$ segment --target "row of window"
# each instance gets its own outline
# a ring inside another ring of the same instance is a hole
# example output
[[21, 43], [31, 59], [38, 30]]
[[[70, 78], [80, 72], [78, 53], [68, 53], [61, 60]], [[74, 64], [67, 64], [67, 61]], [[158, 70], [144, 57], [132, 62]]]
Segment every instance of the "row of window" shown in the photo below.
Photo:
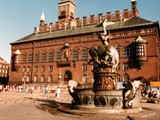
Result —
[[[23, 73], [27, 72], [27, 73], [31, 72], [31, 68], [29, 67], [23, 67], [22, 72], [23, 70]], [[51, 64], [48, 68], [48, 72], [52, 72], [53, 70], [53, 66]], [[40, 68], [41, 72], [45, 72], [46, 71], [46, 67], [45, 66], [41, 66], [41, 70]], [[35, 73], [38, 72], [38, 66], [36, 66], [35, 65], [34, 70]]]
[[[48, 75], [47, 79], [45, 76], [45, 75], [42, 74], [39, 81], [38, 76], [39, 75], [35, 75], [33, 81], [32, 82], [53, 82], [53, 78], [52, 75]], [[22, 81], [25, 82], [31, 82], [30, 80], [30, 76], [28, 75], [26, 76], [22, 76]]]
[[[40, 78], [39, 80], [38, 75], [34, 75], [33, 81], [32, 82], [49, 82], [47, 83], [53, 82], [53, 77], [50, 73], [48, 76], [46, 76], [42, 74], [40, 77]], [[22, 81], [25, 82], [31, 82], [30, 80], [30, 76], [28, 75], [29, 76], [24, 77], [26, 76], [22, 76]], [[124, 74], [123, 77], [123, 82], [125, 80], [129, 80], [129, 75], [128, 74]], [[120, 76], [118, 76], [117, 81], [120, 82], [122, 81]], [[85, 78], [83, 76], [82, 79], [84, 81], [83, 79]], [[86, 76], [85, 79], [87, 78]]]
[[[35, 53], [34, 56], [34, 61], [35, 63], [42, 62], [53, 62], [54, 60], [54, 52], [49, 52], [47, 56], [47, 53]], [[26, 55], [22, 55], [22, 63], [32, 63], [33, 59], [33, 55], [31, 54], [24, 54]], [[136, 46], [136, 56], [144, 56], [144, 46], [142, 45], [138, 45], [140, 46]], [[131, 49], [128, 47], [124, 47], [123, 50], [123, 57], [125, 57], [126, 58], [131, 56]], [[75, 60], [79, 60], [79, 50], [75, 50], [73, 51], [73, 55], [72, 59]], [[80, 59], [84, 60], [87, 60], [88, 58], [88, 50], [82, 50], [82, 58]], [[57, 52], [56, 55], [56, 61], [61, 61], [62, 57], [62, 52]], [[120, 48], [117, 48], [117, 50], [119, 54], [120, 57]], [[47, 61], [47, 57], [48, 55], [48, 59]], [[40, 57], [41, 55], [41, 59]]]
[[151, 33], [155, 32], [155, 30], [151, 29], [146, 29], [144, 30], [143, 28], [142, 30], [130, 31], [117, 33], [112, 33], [112, 36], [115, 37], [125, 36], [129, 35], [138, 34]]
[[[123, 63], [123, 69], [124, 71], [129, 70], [129, 65], [126, 61], [126, 63]], [[27, 73], [31, 72], [31, 68], [29, 67], [23, 67], [22, 72], [23, 70], [23, 73], [27, 72]], [[82, 66], [82, 71], [85, 72], [87, 71], [87, 66], [88, 65], [84, 64]], [[47, 69], [48, 72], [53, 72], [53, 66], [51, 65], [47, 67], [48, 71]], [[43, 74], [46, 70], [46, 66], [41, 66], [40, 71], [41, 69], [41, 71]], [[37, 73], [39, 69], [38, 66], [35, 66], [34, 69], [34, 73]], [[120, 63], [117, 67], [117, 70], [120, 71]], [[1, 69], [0, 72], [1, 74]], [[92, 67], [92, 69], [93, 69], [93, 68]], [[7, 74], [7, 71], [6, 72]]]
[[0, 68], [4, 68], [8, 69], [8, 65], [0, 64]]
[[8, 72], [8, 70], [1, 70], [0, 68], [0, 73], [4, 73], [7, 74]]
[[[135, 52], [137, 57], [140, 57], [145, 55], [144, 50], [144, 45], [138, 45], [137, 47], [136, 45], [136, 49]], [[131, 54], [131, 48], [129, 47], [124, 47], [123, 50], [123, 56], [124, 58], [131, 57], [132, 52]], [[117, 51], [119, 54], [120, 57], [120, 50], [121, 49], [117, 48]]]
[[[49, 52], [48, 54], [46, 53], [40, 53], [42, 54], [38, 53], [35, 53], [34, 56], [34, 61], [35, 63], [40, 62], [53, 62], [54, 60], [54, 52]], [[26, 55], [22, 55], [22, 63], [28, 63], [26, 62], [31, 63], [33, 60], [33, 55], [31, 54], [24, 54]], [[82, 58], [80, 59], [84, 60], [87, 60], [88, 58], [88, 50], [82, 50]], [[79, 50], [74, 50], [73, 53], [73, 60], [79, 60]], [[62, 52], [57, 52], [56, 55], [56, 61], [61, 61], [62, 57]], [[48, 59], [47, 61], [47, 57], [48, 55]]]

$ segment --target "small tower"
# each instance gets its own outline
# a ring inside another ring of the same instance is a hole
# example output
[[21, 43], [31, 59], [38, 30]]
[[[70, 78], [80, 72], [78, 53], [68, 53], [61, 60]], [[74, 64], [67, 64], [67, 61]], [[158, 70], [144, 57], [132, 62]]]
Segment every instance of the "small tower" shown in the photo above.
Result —
[[138, 17], [139, 17], [139, 13], [137, 7], [137, 0], [131, 0], [132, 8], [132, 15]]
[[75, 19], [76, 6], [74, 0], [60, 0], [60, 2], [58, 4], [58, 21], [61, 23], [67, 22]]
[[39, 31], [42, 32], [44, 31], [45, 19], [44, 13], [43, 11], [40, 19]]

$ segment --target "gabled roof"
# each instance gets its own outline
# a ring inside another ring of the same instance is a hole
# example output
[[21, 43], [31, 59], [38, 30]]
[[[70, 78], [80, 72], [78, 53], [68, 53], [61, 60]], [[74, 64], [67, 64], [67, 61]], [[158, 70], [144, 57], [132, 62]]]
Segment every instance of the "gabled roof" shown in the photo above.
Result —
[[132, 42], [134, 43], [147, 43], [147, 40], [145, 40], [140, 36], [139, 35], [137, 39]]
[[1, 56], [0, 58], [0, 63], [7, 63]]
[[[25, 42], [41, 40], [46, 39], [62, 37], [72, 36], [74, 35], [90, 33], [99, 32], [103, 31], [103, 28], [101, 27], [95, 27], [95, 25], [89, 25], [82, 27], [78, 27], [75, 29], [58, 30], [50, 32], [38, 33], [39, 34], [33, 33], [12, 43], [11, 42], [11, 46], [13, 44]], [[118, 29], [129, 28], [133, 27], [149, 25], [153, 25], [155, 22], [150, 21], [139, 17], [135, 17], [135, 16], [127, 20], [121, 21], [117, 21], [112, 25], [107, 26], [107, 30], [114, 30]]]

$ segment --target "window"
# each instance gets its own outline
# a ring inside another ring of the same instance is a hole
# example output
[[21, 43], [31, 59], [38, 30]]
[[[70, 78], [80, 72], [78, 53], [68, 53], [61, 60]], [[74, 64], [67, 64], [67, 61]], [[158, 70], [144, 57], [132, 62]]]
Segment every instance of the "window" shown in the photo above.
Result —
[[124, 71], [129, 70], [129, 64], [127, 63], [123, 63], [123, 70], [126, 70]]
[[29, 82], [30, 78], [29, 74], [26, 79], [27, 82]]
[[26, 67], [23, 67], [22, 70], [23, 73], [26, 72]]
[[32, 63], [32, 57], [33, 59], [32, 55], [33, 54], [28, 54], [28, 63]]
[[57, 52], [57, 61], [61, 61], [61, 56], [62, 56], [61, 52]]
[[8, 69], [8, 66], [6, 66], [6, 69]]
[[49, 66], [49, 67], [48, 71], [51, 72], [53, 71], [53, 66]]
[[45, 66], [42, 66], [41, 68], [41, 72], [45, 72]]
[[26, 61], [27, 55], [22, 55], [22, 63], [26, 63]]
[[53, 59], [54, 55], [53, 52], [49, 52], [49, 62], [53, 62], [53, 61], [54, 57]]
[[46, 62], [46, 53], [42, 53], [42, 62]]
[[87, 60], [88, 58], [88, 50], [82, 50], [82, 60]]
[[52, 82], [52, 75], [49, 75], [48, 78], [48, 82]]
[[7, 74], [8, 73], [7, 69], [5, 73]]
[[39, 53], [36, 53], [35, 56], [35, 60], [33, 61], [38, 62], [39, 62]]
[[87, 65], [84, 63], [82, 66], [82, 70], [83, 72], [87, 71]]
[[34, 77], [34, 82], [37, 82], [38, 80], [38, 76], [36, 74]]
[[79, 52], [80, 51], [76, 50], [74, 51], [73, 52], [73, 60], [78, 60], [79, 56]]
[[35, 73], [38, 72], [38, 66], [36, 66], [35, 65], [34, 70]]
[[82, 82], [83, 84], [87, 82], [87, 75], [84, 74], [82, 77]]
[[27, 67], [27, 72], [30, 72], [30, 67]]
[[41, 77], [41, 82], [45, 82], [45, 76], [43, 74]]
[[123, 47], [123, 57], [126, 57], [124, 58], [129, 57], [130, 57], [130, 48], [129, 47], [125, 47], [124, 49]]
[[136, 56], [144, 56], [144, 46], [143, 45], [140, 45], [136, 46]]

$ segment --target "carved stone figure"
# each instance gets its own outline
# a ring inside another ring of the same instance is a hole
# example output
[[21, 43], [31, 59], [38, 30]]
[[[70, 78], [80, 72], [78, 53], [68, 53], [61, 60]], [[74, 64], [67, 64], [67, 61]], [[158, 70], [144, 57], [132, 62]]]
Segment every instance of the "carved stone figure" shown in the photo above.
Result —
[[116, 69], [119, 62], [119, 56], [117, 51], [116, 48], [110, 45], [109, 44], [109, 39], [110, 39], [109, 35], [106, 35], [98, 33], [98, 37], [101, 41], [103, 45], [98, 46], [94, 46], [89, 49], [89, 53], [92, 58], [91, 59], [88, 63], [94, 62], [93, 64], [95, 65], [93, 65], [97, 70], [97, 67], [101, 67], [103, 68], [109, 65], [109, 64], [113, 65], [112, 68], [114, 72], [115, 70]]
[[125, 80], [123, 83], [124, 88], [122, 92], [123, 100], [123, 107], [124, 109], [131, 108], [133, 108], [131, 107], [133, 106], [128, 103], [135, 97], [136, 93], [136, 89], [132, 82], [129, 80]]

